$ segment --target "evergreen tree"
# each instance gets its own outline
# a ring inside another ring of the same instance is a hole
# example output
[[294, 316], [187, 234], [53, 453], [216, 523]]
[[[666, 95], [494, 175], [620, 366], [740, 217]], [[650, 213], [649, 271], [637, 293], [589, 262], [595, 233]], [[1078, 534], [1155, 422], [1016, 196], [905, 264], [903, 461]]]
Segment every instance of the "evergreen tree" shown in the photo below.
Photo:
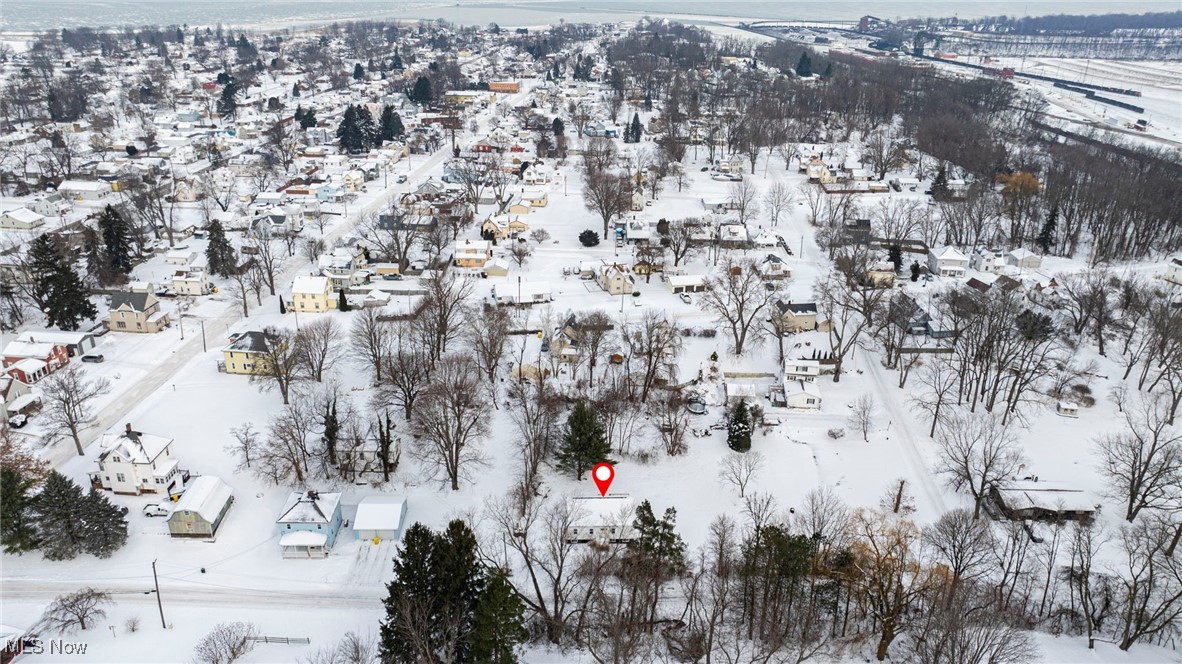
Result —
[[93, 228], [85, 227], [82, 233], [83, 250], [86, 261], [86, 271], [95, 281], [99, 285], [105, 285], [113, 283], [115, 279], [103, 254], [102, 243], [97, 232]]
[[300, 88], [298, 82], [295, 83], [293, 83], [292, 90], [292, 98], [300, 98]]
[[650, 91], [646, 91], [644, 98], [643, 104], [646, 111], [651, 111], [653, 107], [652, 97]]
[[34, 500], [30, 493], [35, 484], [32, 478], [26, 476], [18, 468], [2, 467], [0, 471], [0, 542], [7, 553], [21, 553], [35, 548], [37, 543], [36, 534], [31, 517], [31, 513]]
[[591, 247], [599, 244], [599, 235], [595, 230], [588, 229], [581, 232], [578, 237], [581, 244], [586, 247]]
[[400, 118], [392, 106], [386, 104], [383, 108], [379, 123], [379, 133], [382, 141], [391, 141], [405, 133]]
[[379, 458], [382, 464], [383, 481], [388, 482], [390, 479], [390, 472], [394, 469], [395, 463], [391, 458], [391, 454], [393, 446], [393, 426], [390, 414], [387, 411], [384, 423], [380, 412], [378, 416], [378, 426], [377, 430], [379, 451]]
[[236, 116], [238, 104], [238, 98], [240, 91], [237, 83], [231, 79], [225, 84], [217, 102], [217, 111], [224, 119], [232, 119]]
[[362, 105], [358, 106], [357, 117], [357, 124], [363, 146], [362, 150], [368, 150], [371, 146], [380, 145], [379, 136], [380, 128], [370, 112], [367, 106]]
[[573, 473], [577, 479], [581, 480], [584, 473], [598, 463], [608, 461], [611, 451], [610, 444], [606, 437], [604, 426], [591, 406], [581, 400], [575, 406], [568, 418], [564, 437], [556, 453], [558, 469]]
[[33, 281], [32, 297], [47, 319], [47, 324], [68, 331], [76, 330], [82, 320], [91, 319], [97, 316], [97, 311], [89, 299], [89, 292], [68, 258], [61, 253], [51, 237], [46, 233], [32, 241], [29, 256], [29, 271]]
[[220, 222], [214, 219], [207, 227], [208, 235], [208, 243], [206, 251], [207, 266], [212, 273], [222, 277], [228, 277], [236, 273], [238, 265], [236, 251], [230, 243]]
[[416, 522], [405, 531], [393, 564], [394, 579], [387, 585], [388, 595], [384, 602], [387, 617], [380, 627], [381, 661], [391, 664], [417, 664], [420, 660], [411, 637], [416, 629], [425, 631], [433, 618], [426, 610], [432, 603], [434, 593], [433, 558], [435, 554], [435, 535], [430, 528]]
[[628, 545], [629, 560], [644, 573], [658, 579], [666, 579], [679, 574], [686, 569], [686, 544], [676, 531], [676, 511], [672, 506], [666, 509], [662, 519], [657, 519], [648, 500], [644, 500], [637, 508], [633, 524], [634, 538]]
[[129, 274], [132, 268], [131, 257], [132, 244], [130, 227], [122, 215], [111, 205], [107, 205], [100, 216], [98, 222], [104, 245], [104, 250], [107, 264], [113, 274]]
[[454, 658], [455, 662], [478, 662], [471, 655], [471, 645], [469, 640], [472, 635], [475, 611], [485, 585], [484, 568], [478, 557], [478, 544], [474, 534], [464, 521], [456, 519], [450, 522], [445, 531], [436, 538], [433, 575], [436, 580], [435, 591], [441, 630], [441, 642], [458, 644]]
[[833, 71], [833, 65], [832, 61], [829, 61], [826, 66], [823, 76], [827, 79], [832, 77]]
[[342, 312], [346, 312], [350, 311], [350, 306], [347, 299], [346, 294], [343, 288], [339, 291], [338, 310]]
[[356, 63], [352, 75], [355, 80], [360, 80], [364, 78], [365, 74], [364, 68], [360, 63]]
[[425, 76], [419, 76], [412, 89], [410, 97], [411, 101], [422, 104], [429, 104], [433, 99], [431, 81]]
[[932, 196], [935, 201], [942, 201], [947, 200], [949, 192], [947, 170], [943, 164], [940, 164], [937, 169], [937, 172], [931, 187]]
[[336, 400], [334, 397], [326, 406], [322, 424], [323, 431], [322, 438], [325, 450], [331, 464], [335, 466], [337, 463], [337, 457], [336, 453], [340, 427], [340, 423], [337, 416], [337, 407]]
[[808, 77], [812, 76], [811, 59], [806, 51], [802, 53], [795, 70], [798, 76], [803, 77]]
[[474, 612], [472, 631], [469, 641], [472, 661], [491, 664], [511, 664], [517, 662], [516, 648], [528, 640], [529, 634], [524, 624], [525, 616], [525, 606], [502, 570], [493, 570], [489, 575]]
[[281, 315], [285, 315], [287, 313], [286, 308], [284, 301], [282, 297], [280, 297], [279, 300], [279, 307]]
[[81, 504], [78, 516], [78, 522], [84, 533], [84, 550], [100, 558], [108, 558], [125, 544], [128, 536], [127, 523], [119, 507], [115, 505], [104, 495], [92, 488], [89, 495]]
[[301, 129], [307, 129], [316, 126], [318, 122], [314, 109], [309, 109], [304, 112], [303, 117], [299, 120]]
[[404, 65], [401, 56], [397, 53], [395, 53], [392, 59], [390, 68], [394, 70], [400, 70], [404, 69]]
[[751, 449], [752, 425], [751, 416], [749, 408], [744, 400], [740, 400], [731, 413], [727, 425], [727, 444], [733, 450], [740, 452], [747, 452]]
[[642, 136], [642, 128], [638, 113], [634, 113], [629, 129], [630, 140], [626, 141], [629, 142], [636, 143], [640, 141]]
[[901, 269], [903, 261], [902, 255], [901, 246], [897, 244], [891, 244], [888, 248], [888, 260], [893, 264], [895, 273], [898, 273]]
[[68, 478], [55, 471], [50, 474], [41, 492], [34, 501], [33, 511], [40, 547], [45, 557], [50, 560], [64, 560], [76, 558], [85, 549], [87, 532], [79, 523], [79, 507], [86, 498], [81, 488]]
[[918, 282], [921, 270], [920, 264], [917, 262], [913, 262], [910, 269], [910, 280], [913, 282]]
[[302, 105], [297, 105], [293, 115], [293, 119], [298, 123], [302, 120], [304, 112]]
[[1052, 208], [1046, 219], [1036, 240], [1037, 245], [1039, 246], [1043, 254], [1049, 253], [1055, 241], [1055, 236], [1057, 231], [1058, 209], [1057, 204]]
[[552, 130], [555, 136], [564, 135], [565, 131], [565, 126], [563, 120], [559, 117], [556, 116], [552, 123]]

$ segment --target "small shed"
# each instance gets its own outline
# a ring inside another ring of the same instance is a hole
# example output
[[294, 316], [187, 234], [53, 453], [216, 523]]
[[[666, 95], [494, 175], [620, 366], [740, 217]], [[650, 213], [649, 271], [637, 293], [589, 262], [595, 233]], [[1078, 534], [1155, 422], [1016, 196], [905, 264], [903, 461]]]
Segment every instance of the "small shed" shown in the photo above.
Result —
[[404, 498], [393, 496], [367, 496], [358, 504], [353, 526], [355, 537], [360, 540], [370, 539], [376, 542], [382, 540], [398, 540], [402, 531], [407, 511], [407, 504]]
[[232, 489], [219, 478], [211, 476], [200, 476], [191, 481], [188, 488], [180, 498], [167, 521], [170, 535], [174, 537], [214, 537], [233, 501]]
[[1065, 417], [1076, 418], [1079, 416], [1079, 405], [1072, 402], [1058, 401], [1056, 408], [1056, 413], [1061, 416]]

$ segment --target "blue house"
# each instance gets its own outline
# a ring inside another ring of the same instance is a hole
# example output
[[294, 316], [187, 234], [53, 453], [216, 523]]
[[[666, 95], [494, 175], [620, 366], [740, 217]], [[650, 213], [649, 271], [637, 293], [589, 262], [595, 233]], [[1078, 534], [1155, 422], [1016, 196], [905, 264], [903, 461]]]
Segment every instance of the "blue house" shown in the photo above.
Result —
[[325, 185], [316, 189], [316, 199], [321, 202], [340, 202], [344, 196], [344, 190], [334, 185]]
[[277, 520], [280, 544], [285, 558], [324, 558], [332, 547], [342, 523], [342, 514], [340, 504], [341, 493], [320, 493], [310, 489], [306, 492], [293, 492], [286, 501]]

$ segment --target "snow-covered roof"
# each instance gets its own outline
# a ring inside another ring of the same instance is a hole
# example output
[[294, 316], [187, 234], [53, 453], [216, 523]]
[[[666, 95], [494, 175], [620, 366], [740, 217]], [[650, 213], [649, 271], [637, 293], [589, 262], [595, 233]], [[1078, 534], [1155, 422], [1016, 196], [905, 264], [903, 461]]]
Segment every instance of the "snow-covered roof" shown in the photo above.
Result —
[[39, 359], [48, 357], [52, 355], [54, 351], [54, 343], [47, 343], [17, 340], [11, 342], [4, 347], [3, 355], [7, 357], [35, 358]]
[[404, 498], [393, 496], [367, 496], [359, 502], [353, 524], [353, 530], [376, 530], [397, 529], [401, 528], [403, 506], [405, 502]]
[[626, 525], [632, 523], [634, 512], [634, 500], [628, 495], [609, 495], [603, 497], [595, 496], [571, 498], [576, 514], [571, 525], [583, 526]]
[[705, 278], [703, 275], [689, 274], [681, 275], [668, 275], [666, 278], [668, 283], [674, 287], [694, 287], [699, 286], [705, 283]]
[[329, 291], [329, 279], [322, 276], [301, 276], [295, 278], [293, 282], [292, 293], [323, 294]]
[[80, 342], [87, 337], [91, 336], [91, 333], [78, 331], [72, 332], [47, 330], [25, 331], [17, 337], [17, 341], [32, 343], [75, 344]]
[[280, 538], [279, 542], [280, 546], [286, 547], [295, 546], [324, 546], [327, 542], [327, 534], [322, 532], [316, 532], [299, 530], [286, 533]]
[[336, 493], [301, 492], [297, 491], [291, 494], [285, 503], [276, 522], [280, 524], [289, 523], [327, 523], [331, 521], [334, 513], [338, 510], [341, 494]]
[[1056, 512], [1066, 512], [1070, 511], [1087, 512], [1094, 511], [1096, 503], [1092, 496], [1086, 492], [1053, 482], [1016, 482], [1007, 487], [999, 488], [998, 491], [1007, 508], [1014, 510], [1035, 509]]
[[105, 461], [107, 457], [113, 453], [117, 454], [123, 459], [136, 464], [148, 464], [157, 458], [174, 440], [161, 436], [133, 431], [125, 431], [118, 434], [108, 432], [104, 434], [102, 442], [103, 452], [100, 456], [100, 461]]
[[968, 257], [954, 247], [950, 246], [945, 246], [945, 247], [931, 250], [931, 253], [939, 260], [944, 260], [967, 261]]
[[18, 221], [28, 223], [34, 223], [45, 219], [42, 215], [26, 208], [21, 208], [13, 209], [3, 212], [4, 215]]
[[176, 504], [172, 514], [187, 511], [194, 512], [207, 521], [212, 523], [232, 496], [232, 489], [220, 478], [212, 476], [200, 476], [191, 481], [186, 490]]

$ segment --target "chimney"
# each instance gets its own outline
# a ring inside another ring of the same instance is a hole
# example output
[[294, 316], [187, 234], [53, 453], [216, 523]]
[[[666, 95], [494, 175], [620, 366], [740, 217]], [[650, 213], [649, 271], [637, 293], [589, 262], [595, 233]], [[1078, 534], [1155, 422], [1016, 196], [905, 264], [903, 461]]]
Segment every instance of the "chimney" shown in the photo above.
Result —
[[131, 434], [133, 430], [132, 431], [132, 426], [130, 423], [126, 423], [125, 426], [125, 430], [127, 434]]
[[317, 500], [318, 498], [318, 492], [314, 490], [308, 490], [307, 493], [307, 497], [311, 500]]

